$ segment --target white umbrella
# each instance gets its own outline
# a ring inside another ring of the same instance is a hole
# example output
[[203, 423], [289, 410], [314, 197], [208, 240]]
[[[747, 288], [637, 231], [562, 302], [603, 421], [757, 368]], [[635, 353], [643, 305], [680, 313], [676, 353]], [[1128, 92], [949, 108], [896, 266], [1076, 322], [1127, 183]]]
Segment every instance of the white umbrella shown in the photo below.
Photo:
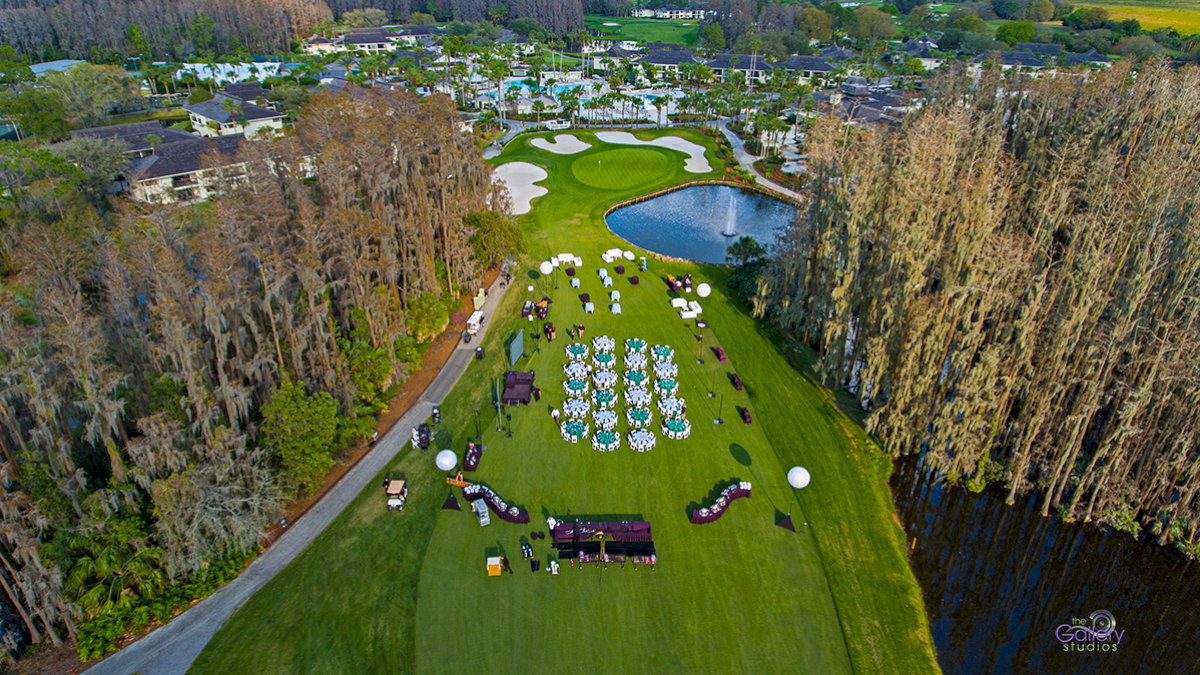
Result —
[[447, 449], [439, 452], [435, 458], [435, 463], [438, 468], [443, 471], [449, 471], [455, 467], [458, 461], [456, 453], [451, 450]]
[[553, 267], [552, 263], [548, 261], [545, 261], [540, 264], [539, 268], [540, 272], [544, 275], [549, 275], [553, 271]]
[[706, 283], [702, 283], [698, 285], [697, 290], [699, 297], [703, 298], [707, 298], [711, 293], [711, 286]]

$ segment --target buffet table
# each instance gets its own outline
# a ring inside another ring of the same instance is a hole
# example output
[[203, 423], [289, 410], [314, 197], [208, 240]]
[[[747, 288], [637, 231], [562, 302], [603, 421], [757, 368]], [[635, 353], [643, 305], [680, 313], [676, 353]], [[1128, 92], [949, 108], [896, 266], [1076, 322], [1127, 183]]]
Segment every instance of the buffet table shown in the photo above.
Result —
[[482, 454], [486, 450], [486, 446], [470, 443], [464, 459], [464, 470], [470, 472], [476, 471]]
[[720, 518], [734, 499], [751, 496], [751, 482], [743, 481], [725, 488], [712, 506], [693, 510], [691, 517], [691, 524], [703, 524], [712, 522]]
[[469, 485], [463, 489], [464, 497], [471, 501], [482, 498], [492, 511], [501, 519], [511, 523], [526, 524], [530, 522], [528, 512], [524, 509], [508, 505], [491, 489], [481, 485]]

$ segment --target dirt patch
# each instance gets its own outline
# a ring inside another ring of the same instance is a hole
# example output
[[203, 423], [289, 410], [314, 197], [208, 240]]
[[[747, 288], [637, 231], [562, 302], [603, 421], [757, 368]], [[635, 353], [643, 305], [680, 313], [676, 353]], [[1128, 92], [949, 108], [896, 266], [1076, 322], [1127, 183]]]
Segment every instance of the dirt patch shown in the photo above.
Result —
[[68, 675], [82, 672], [99, 661], [86, 664], [80, 663], [73, 639], [60, 646], [42, 645], [31, 647], [16, 663], [0, 668], [0, 673], [7, 675]]

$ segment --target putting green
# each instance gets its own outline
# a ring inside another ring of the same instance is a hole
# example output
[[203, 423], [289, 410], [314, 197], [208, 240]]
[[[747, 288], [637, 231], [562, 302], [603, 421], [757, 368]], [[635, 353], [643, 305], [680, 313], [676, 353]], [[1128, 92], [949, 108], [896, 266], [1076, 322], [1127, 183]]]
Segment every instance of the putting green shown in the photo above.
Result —
[[575, 178], [584, 185], [605, 190], [624, 190], [659, 181], [669, 174], [677, 160], [671, 157], [664, 151], [646, 148], [618, 148], [602, 150], [579, 157], [572, 162], [571, 171]]
[[[495, 516], [482, 528], [427, 454], [406, 448], [304, 552], [231, 617], [197, 659], [190, 673], [266, 675], [302, 673], [552, 673], [607, 667], [630, 673], [929, 673], [938, 671], [919, 588], [909, 567], [886, 483], [891, 464], [798, 365], [796, 349], [750, 316], [745, 306], [724, 294], [728, 268], [651, 259], [649, 271], [620, 274], [599, 260], [604, 249], [627, 246], [604, 227], [603, 211], [617, 201], [699, 177], [719, 177], [724, 168], [705, 136], [690, 130], [669, 132], [707, 147], [713, 174], [687, 174], [682, 154], [650, 148], [611, 148], [580, 129], [580, 140], [598, 145], [576, 156], [552, 156], [519, 137], [498, 161], [527, 161], [547, 168], [549, 190], [522, 219], [531, 249], [490, 323], [483, 361], [474, 361], [442, 405], [443, 423], [435, 430], [434, 447], [463, 450], [479, 424], [487, 450], [469, 481], [487, 484], [509, 503], [528, 509], [532, 523], [514, 526]], [[548, 409], [562, 405], [567, 325], [585, 323], [585, 341], [604, 333], [617, 339], [619, 357], [627, 336], [673, 347], [693, 433], [684, 441], [666, 439], [654, 396], [655, 449], [641, 454], [628, 447], [623, 385], [619, 385], [621, 448], [607, 453], [563, 441]], [[659, 562], [656, 568], [562, 564], [558, 577], [544, 571], [554, 552], [547, 539], [530, 539], [533, 531], [546, 532], [546, 516], [651, 521]], [[516, 369], [535, 370], [542, 400], [509, 410], [513, 419], [494, 419], [491, 389], [508, 368], [506, 345], [524, 329], [526, 355]], [[578, 178], [574, 168], [611, 155], [626, 158], [654, 154], [670, 161], [640, 184], [601, 191]], [[700, 329], [671, 309], [664, 276], [683, 272], [712, 283], [713, 295], [700, 301], [711, 328]], [[687, 514], [735, 479], [753, 482], [753, 497], [735, 501], [720, 521], [692, 526]], [[520, 318], [523, 301], [549, 295], [559, 338], [552, 343], [530, 339], [542, 324]], [[567, 251], [583, 258], [578, 291], [562, 275], [541, 276], [536, 262]], [[384, 476], [408, 479], [411, 497], [402, 513], [387, 512], [380, 485]], [[597, 271], [602, 265], [614, 273], [624, 313], [612, 315]], [[790, 489], [785, 472], [794, 464], [809, 467], [814, 482], [804, 491]], [[487, 577], [486, 557], [507, 554], [516, 574]], [[521, 556], [521, 544], [529, 541], [544, 570], [534, 574]], [[590, 292], [597, 313], [585, 315], [577, 293]], [[450, 492], [458, 496], [463, 511], [439, 509]], [[791, 514], [796, 532], [774, 526], [781, 514]], [[749, 407], [755, 423], [744, 426], [735, 408]], [[713, 358], [714, 345], [726, 349], [726, 363]], [[746, 385], [742, 392], [730, 385], [735, 371]], [[645, 141], [664, 132], [636, 132]]]

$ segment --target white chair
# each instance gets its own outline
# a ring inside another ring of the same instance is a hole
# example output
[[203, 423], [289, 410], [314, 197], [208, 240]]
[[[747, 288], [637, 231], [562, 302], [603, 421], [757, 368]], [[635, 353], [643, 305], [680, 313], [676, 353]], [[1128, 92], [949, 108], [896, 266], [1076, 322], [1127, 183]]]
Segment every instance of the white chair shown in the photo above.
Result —
[[608, 276], [608, 272], [607, 268], [600, 268], [598, 271], [598, 275], [602, 278], [604, 278]]
[[604, 276], [606, 277], [603, 277], [603, 283], [604, 287], [611, 287], [613, 284], [612, 278], [608, 276]]
[[611, 292], [611, 300], [614, 302], [618, 302], [621, 300], [621, 296], [620, 291], [615, 290]]
[[585, 304], [584, 310], [588, 314], [594, 314], [594, 305], [591, 301]]
[[582, 266], [582, 259], [579, 257], [575, 257], [574, 260], [574, 264], [577, 268], [578, 267]]
[[572, 278], [571, 281], [571, 287], [574, 288], [580, 288], [580, 280], [577, 278]]
[[698, 314], [702, 312], [702, 309], [700, 305], [697, 301], [689, 301], [687, 307], [692, 311]]
[[612, 314], [617, 315], [621, 314], [621, 305], [618, 303], [614, 303], [612, 306]]

